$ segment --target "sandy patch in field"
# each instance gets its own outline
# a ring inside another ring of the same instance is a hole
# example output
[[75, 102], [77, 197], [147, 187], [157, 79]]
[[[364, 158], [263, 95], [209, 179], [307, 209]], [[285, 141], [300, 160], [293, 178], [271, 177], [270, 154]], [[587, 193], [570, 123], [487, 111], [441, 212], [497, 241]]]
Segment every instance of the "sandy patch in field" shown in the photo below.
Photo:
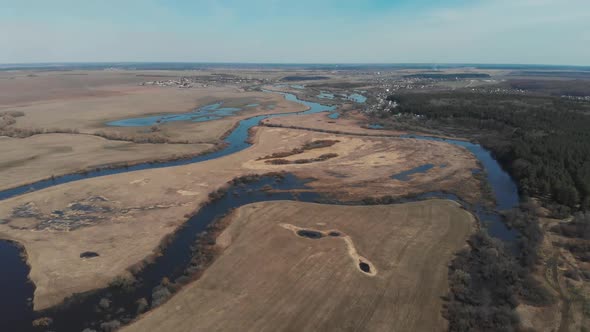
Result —
[[185, 196], [194, 196], [199, 194], [198, 192], [182, 190], [178, 190], [177, 192], [182, 195]]
[[[356, 267], [360, 272], [368, 276], [373, 276], [377, 275], [377, 270], [373, 264], [365, 257], [359, 255], [357, 250], [351, 237], [344, 233], [339, 230], [335, 230], [335, 229], [323, 231], [317, 229], [313, 229], [306, 227], [299, 227], [291, 224], [281, 223], [280, 226], [286, 229], [290, 230], [297, 236], [303, 237], [297, 232], [305, 231], [309, 231], [316, 232], [322, 235], [323, 238], [332, 236], [343, 240], [347, 247], [347, 251], [352, 261], [352, 265]], [[366, 265], [366, 271], [360, 268], [361, 263]], [[332, 234], [338, 234], [336, 235], [330, 235]], [[224, 245], [225, 248], [228, 245]]]
[[[124, 331], [317, 331], [445, 331], [446, 322], [442, 316], [442, 296], [447, 293], [447, 265], [454, 253], [463, 246], [474, 225], [474, 217], [453, 202], [442, 200], [431, 200], [422, 202], [383, 206], [337, 206], [286, 201], [255, 203], [240, 208], [230, 216], [232, 222], [221, 235], [225, 249], [199, 280], [188, 285], [165, 304], [148, 313], [128, 327]], [[347, 246], [340, 237], [305, 238], [294, 235], [293, 230], [281, 227], [282, 222], [306, 229], [318, 229], [318, 223], [324, 223], [323, 231], [335, 229], [342, 231], [362, 256], [370, 260], [379, 273], [373, 276], [362, 273], [351, 261]]]

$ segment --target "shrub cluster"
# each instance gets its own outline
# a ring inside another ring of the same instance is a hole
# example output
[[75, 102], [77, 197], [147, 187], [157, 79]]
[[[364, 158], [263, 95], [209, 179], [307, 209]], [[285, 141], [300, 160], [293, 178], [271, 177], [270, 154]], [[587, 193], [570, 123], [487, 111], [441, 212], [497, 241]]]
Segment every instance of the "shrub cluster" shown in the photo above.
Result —
[[152, 134], [146, 135], [139, 135], [137, 134], [127, 135], [115, 132], [110, 132], [98, 131], [93, 134], [110, 140], [127, 141], [135, 143], [142, 144], [148, 143], [155, 144], [171, 143], [178, 144], [191, 144], [190, 140], [171, 140], [156, 133], [160, 130], [158, 126], [156, 131], [152, 127]]
[[521, 204], [519, 208], [516, 208], [506, 213], [505, 220], [508, 225], [516, 229], [520, 232], [520, 237], [518, 241], [518, 254], [517, 258], [521, 266], [531, 271], [534, 269], [539, 260], [538, 254], [540, 246], [544, 237], [543, 231], [540, 226], [535, 206], [531, 204]]
[[519, 322], [515, 309], [520, 299], [533, 305], [546, 305], [552, 303], [554, 299], [539, 282], [530, 275], [529, 270], [521, 266], [506, 250], [501, 242], [491, 238], [483, 231], [479, 231], [468, 240], [469, 248], [460, 251], [450, 265], [449, 274], [450, 293], [445, 308], [444, 315], [449, 321], [449, 331], [513, 331], [517, 330]]
[[62, 133], [71, 134], [77, 134], [80, 132], [75, 129], [62, 129], [50, 128], [52, 129], [44, 128], [19, 128], [8, 126], [4, 127], [0, 126], [0, 136], [6, 136], [16, 138], [24, 138], [40, 134]]
[[231, 180], [230, 183], [232, 185], [240, 185], [257, 182], [266, 177], [272, 177], [279, 180], [284, 178], [285, 177], [285, 173], [281, 172], [271, 172], [260, 175], [261, 174], [254, 174], [237, 177]]
[[293, 150], [284, 152], [277, 152], [257, 159], [259, 160], [263, 160], [277, 158], [283, 158], [302, 153], [308, 150], [316, 149], [320, 148], [329, 147], [341, 141], [337, 140], [317, 140], [315, 141], [307, 142], [300, 148], [294, 148]]
[[573, 219], [569, 222], [562, 222], [552, 227], [550, 230], [560, 235], [571, 238], [575, 238], [587, 240], [590, 240], [590, 212], [580, 212], [575, 214]]
[[492, 238], [484, 231], [479, 231], [468, 239], [469, 248], [460, 251], [450, 265], [449, 272], [450, 295], [444, 312], [449, 322], [450, 331], [513, 331], [518, 329], [519, 320], [515, 310], [520, 301], [537, 306], [544, 306], [552, 303], [556, 300], [548, 291], [533, 275], [539, 259], [538, 252], [543, 239], [543, 233], [533, 204], [526, 203], [506, 214], [506, 223], [520, 232], [520, 236], [516, 241], [516, 255], [500, 241]]
[[299, 159], [292, 161], [284, 159], [278, 159], [266, 160], [265, 163], [270, 164], [276, 165], [293, 164], [304, 164], [308, 163], [324, 161], [333, 158], [338, 157], [338, 154], [334, 153], [326, 153], [328, 154], [323, 154], [315, 158], [307, 159]]

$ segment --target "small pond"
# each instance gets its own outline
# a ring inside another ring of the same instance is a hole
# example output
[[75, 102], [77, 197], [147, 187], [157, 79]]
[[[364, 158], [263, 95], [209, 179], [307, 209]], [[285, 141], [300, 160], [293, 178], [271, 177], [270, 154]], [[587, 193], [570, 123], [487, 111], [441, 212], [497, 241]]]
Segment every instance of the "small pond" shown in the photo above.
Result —
[[415, 174], [422, 173], [426, 173], [436, 165], [428, 163], [430, 164], [425, 164], [414, 168], [409, 170], [403, 171], [399, 173], [392, 175], [391, 178], [401, 181], [408, 181], [410, 180], [410, 176]]

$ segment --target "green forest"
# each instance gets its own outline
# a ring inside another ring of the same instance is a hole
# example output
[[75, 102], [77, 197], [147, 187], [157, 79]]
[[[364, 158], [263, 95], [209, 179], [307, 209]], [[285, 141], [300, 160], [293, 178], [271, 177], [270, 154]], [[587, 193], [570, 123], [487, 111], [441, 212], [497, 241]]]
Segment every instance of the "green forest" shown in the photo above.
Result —
[[571, 209], [590, 210], [590, 103], [549, 96], [519, 95], [504, 95], [470, 92], [431, 92], [429, 93], [408, 93], [388, 96], [388, 100], [396, 101], [399, 105], [382, 113], [381, 117], [389, 118], [399, 126], [441, 131], [449, 133], [459, 133], [475, 139], [492, 151], [504, 168], [508, 170], [518, 183], [521, 193], [543, 198], [547, 201], [556, 202]]

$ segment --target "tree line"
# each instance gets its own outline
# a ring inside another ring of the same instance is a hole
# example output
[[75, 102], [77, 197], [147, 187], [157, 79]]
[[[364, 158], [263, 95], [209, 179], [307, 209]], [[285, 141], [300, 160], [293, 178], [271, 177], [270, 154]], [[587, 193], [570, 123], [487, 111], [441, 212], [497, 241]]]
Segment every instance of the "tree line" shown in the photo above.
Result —
[[[490, 237], [485, 231], [481, 230], [471, 236], [468, 240], [469, 247], [459, 251], [449, 266], [449, 292], [443, 314], [449, 320], [449, 331], [519, 331], [519, 317], [515, 310], [520, 303], [524, 303], [535, 306], [544, 306], [554, 303], [555, 297], [549, 293], [542, 283], [533, 276], [539, 262], [538, 249], [543, 240], [543, 234], [532, 206], [523, 205], [507, 214], [507, 222], [513, 227], [519, 230], [522, 236], [514, 243], [515, 249], [508, 247], [501, 241]], [[515, 256], [512, 251], [518, 252]]]
[[484, 146], [492, 151], [498, 160], [511, 174], [518, 184], [522, 194], [536, 196], [548, 199], [571, 208], [586, 210], [590, 209], [590, 103], [548, 96], [504, 95], [464, 92], [437, 92], [432, 93], [410, 93], [389, 96], [388, 100], [395, 100], [398, 105], [384, 113], [398, 115], [396, 121], [409, 123], [419, 127], [443, 128], [448, 131], [466, 133], [478, 139]]

